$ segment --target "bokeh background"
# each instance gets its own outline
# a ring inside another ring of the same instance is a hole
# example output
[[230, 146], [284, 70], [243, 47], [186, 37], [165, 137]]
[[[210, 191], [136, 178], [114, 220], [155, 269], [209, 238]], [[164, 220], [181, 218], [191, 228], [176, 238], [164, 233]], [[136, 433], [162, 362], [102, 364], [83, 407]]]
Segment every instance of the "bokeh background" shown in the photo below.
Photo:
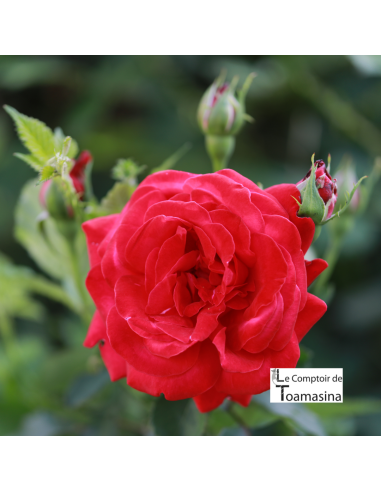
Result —
[[[255, 118], [255, 124], [247, 124], [239, 136], [230, 167], [265, 187], [280, 183], [299, 181], [309, 169], [311, 154], [323, 160], [331, 152], [333, 173], [344, 159], [352, 159], [359, 177], [371, 173], [375, 158], [381, 155], [381, 56], [229, 56], [113, 56], [1, 56], [0, 61], [0, 103], [12, 106], [22, 113], [40, 119], [52, 128], [59, 126], [94, 156], [93, 187], [98, 198], [103, 197], [113, 184], [110, 171], [118, 158], [132, 158], [149, 169], [157, 166], [188, 141], [193, 146], [175, 168], [197, 173], [211, 172], [211, 165], [204, 149], [204, 141], [196, 122], [195, 113], [202, 94], [223, 67], [231, 78], [237, 73], [242, 80], [253, 70], [257, 75], [247, 97], [247, 112]], [[151, 412], [156, 400], [128, 388], [124, 382], [110, 383], [97, 353], [81, 347], [86, 329], [77, 318], [58, 303], [16, 289], [12, 295], [25, 298], [13, 320], [18, 347], [11, 363], [0, 346], [0, 434], [80, 434], [152, 434], [162, 422], [176, 427], [175, 416], [188, 411], [179, 402], [165, 408], [164, 417]], [[328, 434], [381, 435], [381, 182], [377, 183], [365, 213], [355, 221], [355, 226], [345, 239], [340, 257], [331, 278], [332, 286], [328, 312], [302, 341], [313, 367], [344, 367], [344, 398], [353, 404], [324, 414], [325, 405], [320, 405], [318, 413]], [[14, 211], [22, 186], [36, 173], [12, 155], [22, 150], [9, 115], [0, 110], [0, 253], [18, 266], [25, 266], [40, 273], [38, 267], [13, 237]], [[192, 416], [186, 419], [194, 426], [182, 433], [238, 435], [237, 426], [222, 409], [192, 423]], [[257, 427], [249, 417], [247, 425], [253, 434], [293, 434], [285, 416], [265, 419]], [[314, 246], [316, 254], [325, 255], [328, 233], [324, 231]], [[12, 275], [22, 283], [27, 271], [15, 269]]]

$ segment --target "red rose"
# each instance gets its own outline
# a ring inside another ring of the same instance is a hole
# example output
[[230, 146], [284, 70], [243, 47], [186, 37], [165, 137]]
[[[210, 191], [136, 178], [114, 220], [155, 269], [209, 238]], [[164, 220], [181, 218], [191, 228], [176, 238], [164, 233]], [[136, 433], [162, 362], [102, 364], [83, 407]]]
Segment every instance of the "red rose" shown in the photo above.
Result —
[[300, 193], [294, 184], [283, 184], [262, 190], [249, 180], [228, 168], [213, 174], [199, 175], [175, 171], [164, 171], [151, 175], [143, 181], [120, 214], [90, 220], [83, 225], [87, 238], [91, 267], [86, 284], [97, 308], [84, 345], [90, 348], [99, 342], [101, 353], [113, 381], [126, 376], [131, 387], [155, 396], [163, 393], [168, 401], [193, 397], [200, 411], [205, 412], [217, 408], [226, 397], [247, 406], [251, 396], [269, 389], [271, 367], [295, 367], [299, 357], [299, 342], [326, 311], [325, 303], [307, 292], [307, 286], [328, 266], [324, 260], [304, 261], [304, 255], [312, 242], [315, 227], [311, 218], [300, 218], [296, 215], [298, 206], [293, 197], [300, 201]]

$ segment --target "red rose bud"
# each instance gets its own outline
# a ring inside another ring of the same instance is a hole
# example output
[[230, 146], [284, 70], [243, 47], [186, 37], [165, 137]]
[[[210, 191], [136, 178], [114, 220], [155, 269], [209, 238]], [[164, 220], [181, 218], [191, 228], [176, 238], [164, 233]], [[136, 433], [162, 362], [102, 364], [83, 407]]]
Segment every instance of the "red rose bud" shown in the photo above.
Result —
[[[61, 177], [56, 177], [47, 181], [42, 184], [39, 196], [40, 202], [44, 209], [46, 209], [51, 217], [57, 220], [65, 220], [74, 218], [74, 212], [71, 206], [67, 202], [67, 198], [65, 194], [65, 187]], [[74, 165], [69, 174], [75, 191], [78, 195], [80, 200], [83, 200], [85, 189], [85, 182], [86, 178], [85, 171], [86, 166], [92, 161], [92, 157], [89, 151], [83, 151], [75, 161]]]
[[198, 111], [198, 119], [200, 127], [205, 134], [218, 135], [232, 135], [236, 134], [244, 123], [243, 114], [244, 112], [242, 106], [235, 95], [235, 84], [222, 83], [217, 79], [205, 93], [200, 103]]
[[[302, 203], [299, 212], [299, 216], [311, 217], [316, 224], [320, 224], [331, 217], [336, 203], [338, 190], [337, 186], [336, 179], [332, 178], [323, 160], [317, 160], [303, 179], [297, 183], [297, 187], [301, 193]], [[311, 183], [311, 176], [313, 168], [315, 178]]]
[[215, 170], [225, 167], [234, 149], [235, 143], [234, 137], [242, 127], [245, 120], [253, 120], [249, 116], [245, 114], [245, 97], [252, 81], [255, 75], [250, 73], [238, 95], [235, 92], [236, 86], [238, 82], [238, 78], [234, 78], [230, 84], [224, 81], [224, 75], [220, 76], [205, 93], [201, 100], [198, 109], [197, 117], [199, 125], [206, 138], [206, 144], [207, 150], [212, 160]]
[[69, 174], [69, 175], [72, 180], [75, 191], [80, 195], [80, 199], [83, 200], [84, 195], [85, 191], [85, 182], [86, 178], [85, 173], [85, 169], [90, 162], [92, 161], [92, 157], [89, 151], [85, 150], [79, 156]]

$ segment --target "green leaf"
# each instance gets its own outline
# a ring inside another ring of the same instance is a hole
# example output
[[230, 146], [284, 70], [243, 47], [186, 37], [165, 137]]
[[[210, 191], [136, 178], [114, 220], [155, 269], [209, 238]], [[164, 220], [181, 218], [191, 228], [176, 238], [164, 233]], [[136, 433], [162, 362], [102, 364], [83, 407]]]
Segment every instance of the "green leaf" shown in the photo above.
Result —
[[234, 427], [231, 427], [223, 429], [220, 434], [222, 436], [246, 436], [246, 432], [240, 427], [236, 427], [238, 426]]
[[270, 411], [266, 408], [264, 406], [260, 405], [254, 401], [251, 401], [250, 405], [246, 408], [238, 405], [234, 405], [234, 413], [238, 415], [243, 422], [244, 422], [246, 426], [252, 429], [265, 427], [276, 421], [280, 419], [278, 415]]
[[119, 159], [116, 164], [112, 169], [112, 177], [116, 180], [129, 183], [136, 186], [136, 178], [147, 166], [145, 165], [139, 166], [133, 159], [129, 158], [127, 159]]
[[207, 424], [207, 435], [211, 434], [214, 435], [220, 435], [223, 430], [227, 428], [236, 426], [236, 422], [228, 412], [224, 411], [221, 407], [216, 409], [209, 413]]
[[[62, 282], [64, 289], [72, 302], [72, 308], [78, 312], [81, 308], [81, 300], [74, 282], [73, 272], [71, 259], [72, 255], [67, 242], [58, 230], [56, 222], [49, 217], [40, 222], [39, 218], [43, 215], [44, 211], [39, 201], [40, 188], [36, 186], [36, 180], [32, 180], [26, 184], [22, 190], [15, 212], [15, 237], [25, 248], [40, 268], [52, 277]], [[88, 268], [88, 261], [85, 237], [79, 226], [75, 240], [75, 254], [81, 267], [80, 274], [84, 284]]]
[[20, 317], [30, 319], [39, 319], [42, 312], [42, 306], [34, 299], [29, 296], [32, 294], [39, 294], [59, 302], [73, 309], [73, 304], [66, 292], [60, 286], [37, 274], [31, 269], [14, 265], [10, 260], [0, 253], [0, 312], [11, 317]]
[[297, 368], [308, 368], [312, 367], [311, 362], [314, 354], [312, 350], [305, 348], [307, 347], [300, 346], [300, 356], [299, 360], [297, 364]]
[[0, 315], [11, 318], [15, 317], [36, 320], [41, 319], [43, 308], [41, 304], [31, 297], [30, 280], [33, 274], [31, 270], [13, 265], [6, 257], [0, 254]]
[[341, 404], [327, 403], [323, 404], [309, 403], [305, 404], [307, 407], [322, 418], [339, 418], [375, 414], [381, 413], [381, 399], [354, 399], [346, 398]]
[[172, 155], [168, 158], [160, 165], [152, 169], [150, 173], [151, 174], [161, 171], [166, 170], [173, 168], [182, 157], [191, 149], [192, 145], [189, 143], [185, 143], [183, 146]]
[[15, 153], [14, 156], [25, 162], [29, 165], [35, 170], [39, 172], [43, 166], [43, 165], [39, 159], [30, 154], [26, 155], [27, 154]]
[[153, 424], [156, 435], [167, 436], [184, 435], [201, 435], [204, 431], [206, 423], [206, 415], [199, 412], [196, 407], [192, 399], [173, 401], [168, 401], [162, 396], [157, 399], [154, 409], [152, 419]]
[[253, 400], [260, 405], [273, 414], [278, 416], [285, 422], [293, 428], [299, 433], [310, 435], [325, 435], [325, 431], [317, 415], [309, 410], [306, 406], [296, 403], [270, 403], [269, 398], [269, 392], [266, 392], [259, 395], [254, 395]]
[[25, 146], [31, 153], [36, 158], [44, 165], [54, 154], [54, 136], [52, 130], [49, 128], [42, 122], [36, 119], [24, 115], [20, 113], [15, 109], [9, 106], [4, 106], [5, 111], [11, 116], [15, 123], [19, 137]]
[[121, 212], [121, 211], [129, 200], [131, 196], [131, 187], [129, 184], [122, 182], [117, 182], [102, 200], [100, 206], [101, 211], [107, 214], [113, 214]]
[[69, 389], [66, 395], [65, 400], [67, 405], [71, 407], [79, 407], [102, 389], [105, 385], [110, 383], [110, 378], [108, 372], [104, 370], [96, 374], [88, 374], [82, 375], [77, 378]]
[[42, 170], [40, 174], [40, 178], [38, 183], [41, 183], [48, 180], [54, 176], [55, 174], [56, 176], [56, 171], [55, 167], [48, 165], [46, 165]]

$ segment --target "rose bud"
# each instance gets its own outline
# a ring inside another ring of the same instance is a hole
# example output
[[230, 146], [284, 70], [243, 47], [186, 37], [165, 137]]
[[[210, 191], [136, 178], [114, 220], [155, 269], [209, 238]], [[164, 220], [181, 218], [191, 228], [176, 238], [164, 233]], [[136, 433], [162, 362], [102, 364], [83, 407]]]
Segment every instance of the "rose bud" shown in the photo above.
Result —
[[75, 161], [75, 163], [69, 174], [69, 175], [72, 180], [73, 185], [75, 190], [79, 196], [80, 200], [83, 200], [85, 192], [85, 185], [86, 177], [85, 170], [88, 165], [92, 162], [92, 157], [89, 151], [85, 150], [86, 151], [82, 151], [78, 158]]
[[57, 176], [43, 183], [40, 190], [39, 199], [42, 206], [49, 214], [53, 218], [57, 220], [70, 220], [74, 218], [74, 213], [72, 207], [69, 206], [65, 197], [65, 186], [61, 177]]
[[[72, 207], [67, 204], [67, 200], [65, 196], [65, 187], [61, 177], [58, 176], [46, 181], [42, 184], [39, 196], [40, 202], [44, 209], [48, 211], [50, 216], [56, 219], [71, 219], [75, 216]], [[78, 195], [79, 199], [83, 200], [85, 192], [85, 169], [92, 160], [91, 154], [87, 151], [83, 151], [75, 162], [69, 174], [75, 191]]]
[[297, 217], [299, 207], [293, 197], [300, 201], [300, 192], [294, 184], [281, 184], [264, 190], [235, 171], [225, 169], [212, 174], [198, 175], [173, 170], [158, 172], [147, 177], [137, 188], [121, 213], [92, 219], [82, 224], [86, 235], [91, 268], [85, 283], [97, 309], [84, 343], [89, 348], [98, 344], [105, 364], [113, 381], [126, 377], [129, 386], [154, 396], [164, 395], [167, 400], [193, 398], [199, 410], [204, 413], [215, 409], [228, 397], [244, 406], [248, 405], [252, 395], [264, 392], [270, 388], [270, 368], [295, 368], [300, 355], [299, 342], [326, 311], [326, 304], [306, 289], [328, 265], [324, 260], [305, 261], [304, 256], [314, 238], [315, 226], [311, 218]]
[[320, 225], [332, 216], [337, 199], [337, 186], [336, 179], [332, 178], [323, 160], [318, 160], [313, 163], [311, 168], [303, 179], [297, 183], [297, 187], [301, 193], [302, 200], [299, 212], [299, 216], [310, 217], [314, 220], [315, 224]]
[[225, 167], [234, 149], [235, 143], [235, 136], [243, 126], [245, 120], [253, 121], [251, 117], [245, 114], [245, 97], [255, 74], [250, 74], [247, 79], [238, 95], [235, 94], [235, 89], [238, 82], [238, 78], [234, 78], [230, 84], [224, 81], [224, 75], [221, 75], [207, 90], [202, 98], [198, 108], [197, 117], [199, 125], [206, 137], [206, 148], [212, 160], [215, 171]]

